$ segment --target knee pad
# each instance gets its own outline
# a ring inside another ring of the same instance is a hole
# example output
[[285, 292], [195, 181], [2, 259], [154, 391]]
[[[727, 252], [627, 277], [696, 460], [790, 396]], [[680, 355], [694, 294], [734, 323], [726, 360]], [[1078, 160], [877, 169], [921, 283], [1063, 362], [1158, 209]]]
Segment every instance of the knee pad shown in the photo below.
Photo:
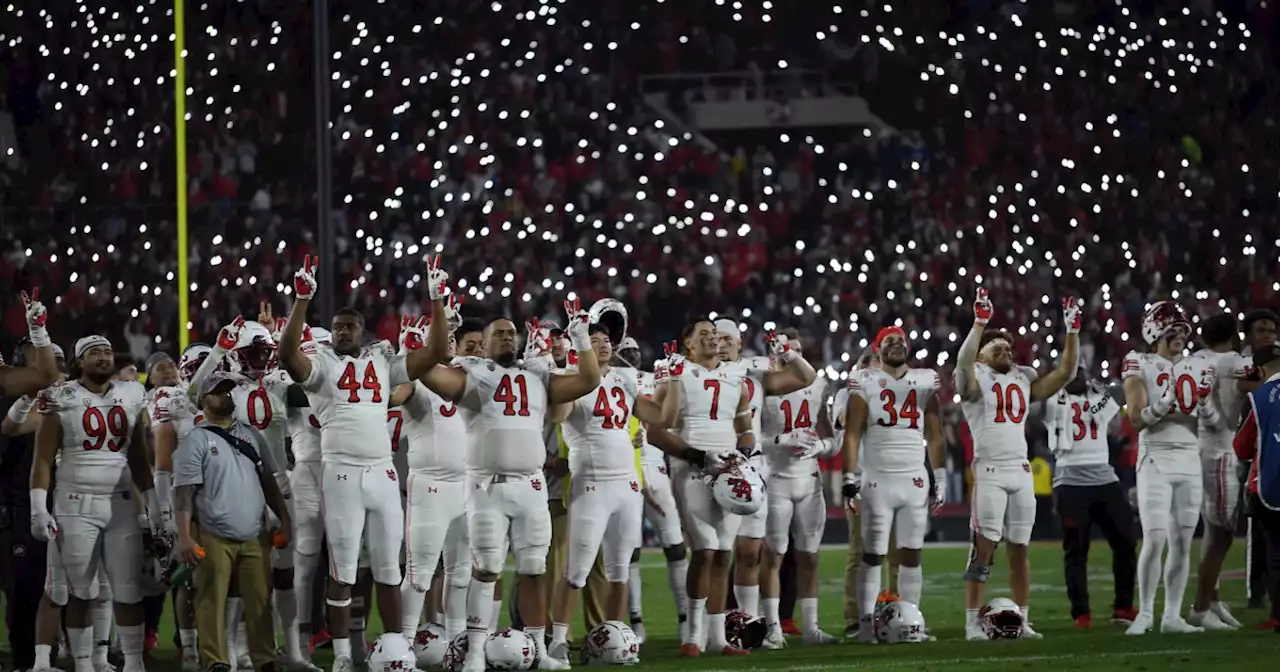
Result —
[[[538, 576], [546, 573], [546, 563], [547, 547], [536, 546], [517, 551], [515, 555], [516, 563], [516, 574], [526, 576]], [[496, 573], [501, 571], [501, 563], [499, 563]]]
[[497, 550], [489, 551], [483, 551], [477, 550], [473, 552], [473, 564], [475, 569], [487, 575], [500, 575], [503, 569], [505, 559]]
[[663, 552], [667, 562], [676, 562], [686, 559], [688, 551], [686, 546], [683, 542], [672, 546], [664, 547]]
[[883, 564], [885, 557], [869, 553], [862, 553], [862, 562], [867, 565], [873, 567], [877, 567]]
[[621, 583], [626, 584], [629, 579], [629, 573], [630, 563], [606, 563], [604, 569], [605, 578], [607, 582], [617, 584]]
[[986, 583], [989, 578], [991, 570], [990, 566], [979, 564], [972, 561], [966, 569], [964, 577], [965, 581], [972, 581], [980, 583]]

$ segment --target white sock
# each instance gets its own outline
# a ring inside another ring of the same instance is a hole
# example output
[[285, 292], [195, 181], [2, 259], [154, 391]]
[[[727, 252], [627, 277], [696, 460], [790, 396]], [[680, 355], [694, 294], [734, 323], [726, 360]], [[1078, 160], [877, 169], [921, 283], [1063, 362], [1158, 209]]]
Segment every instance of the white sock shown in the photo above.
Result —
[[722, 649], [728, 645], [726, 640], [725, 625], [725, 613], [708, 614], [709, 627], [707, 635], [708, 645], [708, 651], [717, 651]]
[[1168, 539], [1168, 533], [1164, 530], [1143, 530], [1143, 542], [1139, 553], [1137, 570], [1138, 584], [1139, 608], [1142, 613], [1153, 615], [1156, 595], [1161, 576], [1163, 550]]
[[194, 655], [198, 655], [197, 646], [197, 630], [193, 629], [179, 629], [179, 635], [180, 641], [183, 651], [184, 656]]
[[145, 626], [141, 624], [132, 626], [118, 625], [121, 642], [121, 650], [123, 654], [125, 667], [131, 669], [144, 669], [143, 654], [145, 638]]
[[802, 632], [805, 634], [812, 634], [818, 632], [818, 598], [814, 597], [810, 598], [799, 598], [798, 602], [801, 610], [802, 618]]
[[[469, 631], [479, 631], [487, 634], [495, 604], [501, 604], [494, 600], [495, 583], [491, 582], [482, 582], [472, 578], [468, 587], [466, 603], [467, 620], [465, 628]], [[479, 646], [483, 647], [485, 639], [479, 641]]]
[[419, 623], [420, 616], [424, 608], [427, 593], [414, 588], [412, 582], [405, 580], [400, 587], [401, 609], [401, 632], [408, 638], [413, 638], [416, 634]]
[[228, 597], [226, 601], [226, 627], [228, 650], [233, 658], [235, 657], [235, 642], [238, 631], [238, 624], [242, 615], [243, 609], [243, 603], [241, 597]]
[[859, 586], [859, 599], [860, 617], [865, 618], [874, 614], [875, 604], [881, 588], [881, 567], [869, 565], [864, 561], [860, 563], [858, 572]]
[[492, 605], [487, 624], [487, 631], [490, 635], [497, 630], [500, 622], [502, 608], [502, 600], [501, 596], [495, 594], [492, 601]]
[[567, 638], [569, 627], [567, 624], [553, 623], [552, 628], [553, 632], [552, 643], [553, 646], [563, 643], [567, 643]]
[[36, 644], [35, 649], [35, 662], [34, 667], [38, 669], [47, 669], [52, 668], [51, 659], [53, 646], [49, 645]]
[[335, 658], [352, 658], [352, 644], [349, 637], [339, 638], [335, 636], [332, 640], [332, 645]]
[[689, 609], [689, 599], [686, 586], [688, 570], [688, 559], [681, 559], [667, 564], [667, 570], [669, 586], [673, 596], [679, 620], [686, 620]]
[[445, 609], [443, 624], [449, 642], [466, 628], [468, 584], [464, 583], [461, 587], [453, 585], [447, 579], [444, 585], [444, 597], [443, 601]]
[[247, 633], [247, 626], [243, 618], [243, 610], [240, 619], [236, 627], [237, 631], [236, 640], [236, 647], [235, 652], [237, 657], [248, 657], [249, 653]]
[[965, 619], [966, 627], [976, 627], [978, 623], [979, 609], [966, 609], [965, 614]]
[[780, 598], [772, 597], [766, 597], [762, 599], [763, 609], [763, 615], [769, 630], [773, 630], [776, 626], [780, 628], [779, 608]]
[[1181, 609], [1191, 569], [1191, 548], [1194, 528], [1178, 527], [1169, 538], [1169, 555], [1164, 577], [1165, 591], [1165, 602], [1164, 619], [1173, 620], [1181, 617]]
[[545, 634], [545, 626], [538, 626], [534, 627], [527, 627], [523, 630], [534, 640], [537, 653], [536, 659], [540, 659], [547, 657]]
[[94, 650], [94, 633], [92, 628], [67, 628], [67, 634], [72, 656], [75, 662], [75, 672], [94, 672], [93, 656]]
[[90, 608], [93, 625], [94, 649], [93, 658], [95, 666], [101, 669], [106, 667], [112, 639], [113, 605], [110, 601], [100, 599], [90, 602]]
[[759, 616], [759, 585], [741, 585], [735, 584], [733, 587], [734, 595], [740, 609], [744, 611], [753, 619]]
[[1025, 624], [1029, 622], [1029, 605], [1018, 605], [1019, 610]]
[[706, 614], [706, 598], [691, 598], [689, 602], [688, 626], [686, 643], [700, 644], [704, 635], [704, 618]]
[[297, 613], [300, 617], [301, 623], [307, 624], [309, 631], [313, 607], [313, 590], [314, 580], [320, 559], [318, 555], [305, 555], [294, 551], [294, 594], [297, 607]]
[[902, 600], [909, 602], [919, 607], [923, 590], [923, 575], [921, 566], [910, 567], [906, 566], [900, 566], [898, 578], [899, 595]]
[[292, 660], [297, 660], [302, 658], [298, 625], [298, 605], [295, 590], [291, 588], [287, 589], [278, 589], [273, 592], [273, 600], [275, 604], [275, 612], [279, 617], [286, 655]]
[[631, 563], [629, 570], [628, 592], [629, 612], [630, 618], [634, 621], [642, 618], [642, 586], [641, 573], [639, 563]]

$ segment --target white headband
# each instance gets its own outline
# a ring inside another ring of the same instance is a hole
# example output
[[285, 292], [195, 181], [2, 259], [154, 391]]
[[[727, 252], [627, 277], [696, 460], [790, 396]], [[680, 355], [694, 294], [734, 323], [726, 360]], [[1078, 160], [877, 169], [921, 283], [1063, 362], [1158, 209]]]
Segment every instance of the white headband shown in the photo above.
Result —
[[738, 324], [732, 320], [725, 318], [720, 318], [713, 323], [718, 333], [722, 333], [740, 337], [741, 333]]
[[1002, 337], [994, 338], [981, 348], [979, 355], [990, 357], [993, 352], [995, 344], [1000, 343], [1006, 343], [1011, 349], [1014, 345], [1008, 340]]
[[77, 341], [74, 350], [74, 355], [76, 359], [80, 358], [89, 350], [95, 347], [102, 346], [111, 346], [110, 342], [106, 337], [99, 335], [91, 335], [82, 338]]

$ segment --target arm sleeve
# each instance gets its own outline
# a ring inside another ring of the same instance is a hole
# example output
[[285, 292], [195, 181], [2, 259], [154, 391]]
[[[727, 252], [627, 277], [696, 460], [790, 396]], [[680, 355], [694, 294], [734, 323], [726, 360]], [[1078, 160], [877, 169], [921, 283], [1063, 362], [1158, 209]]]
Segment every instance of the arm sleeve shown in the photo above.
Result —
[[220, 347], [215, 343], [211, 350], [210, 354], [206, 357], [193, 375], [188, 388], [188, 394], [192, 401], [195, 402], [196, 392], [199, 388], [201, 383], [211, 375], [223, 361], [227, 351]]
[[204, 432], [205, 430], [194, 429], [179, 440], [178, 449], [174, 451], [173, 462], [173, 487], [183, 487], [203, 484], [203, 464], [206, 448], [206, 444], [202, 437], [192, 436], [197, 431]]
[[393, 354], [389, 354], [388, 359], [388, 368], [391, 387], [395, 387], [405, 383], [410, 382], [407, 371], [407, 366], [406, 361], [407, 355], [403, 354], [397, 355]]
[[967, 383], [967, 370], [974, 366], [979, 349], [981, 337], [976, 329], [971, 328], [958, 351], [954, 374], [957, 389], [962, 395]]

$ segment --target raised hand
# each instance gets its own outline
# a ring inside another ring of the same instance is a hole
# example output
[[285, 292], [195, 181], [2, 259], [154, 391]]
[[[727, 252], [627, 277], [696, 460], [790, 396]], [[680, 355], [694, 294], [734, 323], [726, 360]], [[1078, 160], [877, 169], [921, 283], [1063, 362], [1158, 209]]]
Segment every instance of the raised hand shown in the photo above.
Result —
[[679, 344], [675, 341], [664, 343], [665, 365], [664, 364], [665, 373], [670, 377], [677, 377], [682, 376], [687, 359], [679, 352]]
[[217, 340], [217, 346], [226, 351], [234, 350], [238, 342], [241, 331], [245, 322], [243, 316], [238, 315], [231, 323], [220, 330]]
[[974, 320], [976, 324], [985, 326], [993, 316], [994, 308], [989, 296], [988, 291], [980, 286], [977, 290], [976, 297], [973, 306], [974, 316]]
[[1082, 301], [1077, 297], [1071, 296], [1063, 299], [1062, 303], [1063, 321], [1068, 334], [1078, 334], [1081, 328], [1082, 320]]
[[448, 284], [449, 274], [442, 269], [441, 264], [441, 255], [436, 255], [433, 257], [429, 257], [427, 261], [427, 278], [426, 282], [427, 286], [429, 299], [433, 301], [441, 300], [450, 295], [450, 291]]
[[455, 293], [450, 293], [445, 303], [445, 315], [450, 331], [454, 332], [461, 326], [462, 322], [461, 308], [464, 301], [464, 297]]
[[572, 301], [564, 301], [564, 307], [568, 318], [568, 322], [565, 330], [574, 341], [589, 341], [588, 331], [589, 327], [589, 318], [588, 314], [581, 306], [580, 298], [576, 298]]
[[539, 319], [535, 318], [526, 322], [526, 341], [524, 351], [524, 358], [528, 360], [538, 358], [549, 354], [551, 350], [550, 329], [540, 324]]
[[318, 256], [308, 256], [304, 258], [302, 267], [294, 274], [294, 290], [297, 298], [303, 300], [309, 300], [313, 298], [318, 288], [315, 272], [318, 267]]
[[39, 347], [47, 347], [51, 345], [46, 326], [47, 322], [47, 309], [39, 299], [39, 288], [35, 287], [29, 296], [25, 291], [21, 292], [21, 296], [25, 309], [25, 317], [32, 345]]
[[765, 333], [765, 339], [770, 355], [785, 363], [794, 358], [797, 353], [791, 349], [788, 337], [784, 335], [777, 334], [776, 330], [770, 330]]
[[431, 318], [427, 316], [422, 316], [416, 319], [407, 315], [402, 318], [401, 333], [401, 346], [403, 350], [410, 351], [424, 347], [426, 343], [426, 332], [431, 323]]
[[[260, 301], [260, 307], [257, 319], [259, 323], [269, 328], [275, 321], [271, 304], [266, 298]], [[283, 329], [282, 322], [279, 330]], [[276, 336], [273, 333], [273, 338]]]

